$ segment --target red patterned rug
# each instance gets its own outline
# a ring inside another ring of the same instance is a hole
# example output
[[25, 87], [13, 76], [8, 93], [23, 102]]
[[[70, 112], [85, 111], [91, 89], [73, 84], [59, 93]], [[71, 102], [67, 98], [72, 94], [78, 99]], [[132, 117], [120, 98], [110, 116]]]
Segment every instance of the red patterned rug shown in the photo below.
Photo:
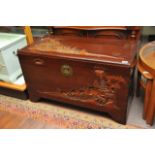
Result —
[[78, 108], [74, 107], [63, 106], [59, 104], [52, 104], [52, 102], [43, 102], [33, 103], [28, 100], [22, 100], [14, 98], [1, 95], [0, 96], [0, 110], [6, 111], [15, 114], [24, 116], [35, 119], [35, 120], [39, 120], [53, 124], [54, 127], [66, 129], [66, 128], [75, 129], [87, 129], [91, 128], [96, 129], [102, 128], [100, 129], [132, 129], [141, 128], [133, 125], [123, 125], [116, 122], [107, 117], [91, 112], [90, 112], [83, 110], [79, 110]]

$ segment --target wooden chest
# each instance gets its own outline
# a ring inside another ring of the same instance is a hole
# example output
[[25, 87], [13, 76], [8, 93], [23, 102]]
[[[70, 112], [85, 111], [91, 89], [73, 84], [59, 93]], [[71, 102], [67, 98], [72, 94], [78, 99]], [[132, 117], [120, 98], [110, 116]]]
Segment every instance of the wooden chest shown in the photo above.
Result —
[[[31, 101], [37, 101], [41, 98], [46, 98], [71, 104], [92, 109], [110, 114], [112, 118], [120, 123], [126, 123], [128, 100], [129, 100], [130, 88], [132, 89], [135, 57], [137, 50], [137, 40], [129, 37], [123, 38], [124, 39], [110, 37], [112, 33], [107, 32], [105, 37], [104, 36], [98, 37], [93, 36], [87, 37], [80, 36], [75, 33], [74, 35], [66, 35], [59, 33], [49, 37], [43, 38], [32, 45], [19, 51], [18, 54], [22, 68], [28, 88], [29, 96]], [[107, 37], [107, 34], [111, 34]]]

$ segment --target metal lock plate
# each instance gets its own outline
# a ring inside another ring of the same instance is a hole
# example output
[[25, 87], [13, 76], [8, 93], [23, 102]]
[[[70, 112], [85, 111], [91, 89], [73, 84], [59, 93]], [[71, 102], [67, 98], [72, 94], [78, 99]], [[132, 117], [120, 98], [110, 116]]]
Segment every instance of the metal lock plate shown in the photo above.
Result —
[[72, 67], [68, 65], [64, 64], [66, 65], [62, 65], [61, 68], [61, 73], [65, 76], [67, 77], [72, 76], [73, 72]]

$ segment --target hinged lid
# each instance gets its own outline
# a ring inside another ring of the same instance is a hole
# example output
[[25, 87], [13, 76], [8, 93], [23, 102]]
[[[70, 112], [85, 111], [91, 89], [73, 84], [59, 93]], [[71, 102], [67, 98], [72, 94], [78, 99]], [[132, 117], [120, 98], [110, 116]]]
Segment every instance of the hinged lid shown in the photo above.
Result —
[[41, 55], [55, 56], [60, 57], [68, 57], [74, 59], [82, 59], [89, 60], [106, 62], [123, 64], [126, 65], [130, 65], [130, 64], [133, 60], [136, 52], [137, 42], [134, 40], [119, 40], [113, 39], [93, 38], [85, 38], [69, 36], [50, 36], [52, 37], [47, 37], [43, 38], [32, 45], [24, 49], [22, 53], [27, 53], [35, 54], [37, 53]]

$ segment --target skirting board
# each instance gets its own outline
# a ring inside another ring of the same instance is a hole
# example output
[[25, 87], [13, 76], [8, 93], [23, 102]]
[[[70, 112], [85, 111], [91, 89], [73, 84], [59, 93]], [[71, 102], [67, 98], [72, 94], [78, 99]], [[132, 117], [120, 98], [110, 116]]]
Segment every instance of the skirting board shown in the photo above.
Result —
[[4, 87], [0, 87], [0, 94], [3, 94], [4, 95], [13, 97], [21, 99], [26, 100], [28, 99], [28, 95], [27, 90], [21, 91], [13, 89], [6, 88]]

